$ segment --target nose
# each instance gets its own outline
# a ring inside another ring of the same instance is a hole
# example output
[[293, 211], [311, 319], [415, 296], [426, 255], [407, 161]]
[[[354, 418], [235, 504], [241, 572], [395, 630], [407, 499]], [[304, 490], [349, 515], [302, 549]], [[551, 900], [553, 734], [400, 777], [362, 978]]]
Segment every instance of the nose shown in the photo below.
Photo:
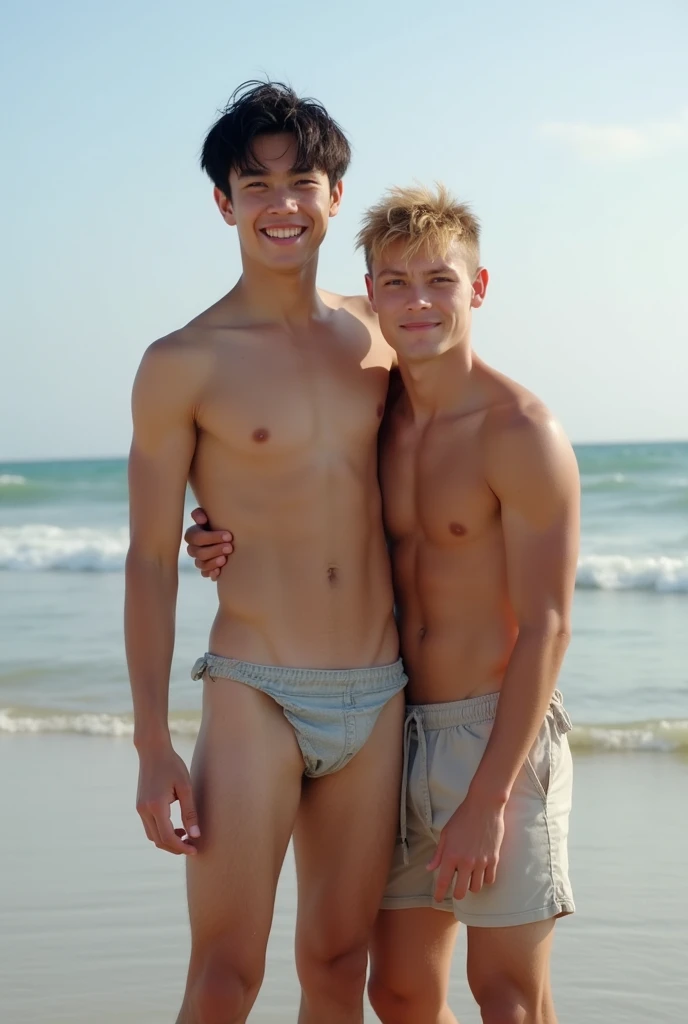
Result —
[[269, 207], [269, 212], [275, 214], [294, 213], [298, 212], [298, 202], [295, 196], [286, 189], [273, 191]]
[[410, 312], [417, 311], [430, 308], [432, 304], [422, 288], [411, 288], [407, 294], [407, 307]]

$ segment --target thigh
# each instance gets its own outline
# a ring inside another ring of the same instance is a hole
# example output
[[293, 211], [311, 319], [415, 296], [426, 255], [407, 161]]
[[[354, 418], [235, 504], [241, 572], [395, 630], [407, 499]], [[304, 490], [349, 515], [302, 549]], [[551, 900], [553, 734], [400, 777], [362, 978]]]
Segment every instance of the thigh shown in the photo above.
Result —
[[402, 752], [403, 696], [400, 692], [382, 709], [369, 739], [344, 769], [324, 777], [305, 781], [294, 836], [294, 842], [299, 892], [297, 931], [297, 948], [303, 949], [315, 941], [323, 954], [358, 942], [366, 943], [380, 904], [390, 864], [398, 825]]
[[543, 1007], [547, 1001], [549, 990], [550, 959], [555, 922], [553, 918], [544, 921], [510, 927], [495, 928], [467, 927], [468, 946], [467, 965], [468, 981], [474, 996], [481, 1006], [485, 998], [501, 991], [523, 996], [528, 1005]]
[[443, 910], [426, 908], [415, 908], [403, 910], [383, 910], [379, 914], [374, 927], [370, 948], [371, 964], [370, 993], [372, 1002], [384, 1004], [391, 1000], [405, 1001], [415, 1006], [426, 1003], [441, 1007], [446, 1002], [451, 966], [459, 925], [452, 914]]
[[223, 960], [242, 961], [252, 967], [263, 956], [271, 922], [277, 881], [293, 827], [300, 796], [303, 762], [294, 734], [280, 707], [264, 693], [235, 681], [222, 679], [205, 683], [203, 719], [191, 771], [201, 830], [198, 856], [187, 859], [187, 880], [193, 951], [206, 957], [211, 946]]

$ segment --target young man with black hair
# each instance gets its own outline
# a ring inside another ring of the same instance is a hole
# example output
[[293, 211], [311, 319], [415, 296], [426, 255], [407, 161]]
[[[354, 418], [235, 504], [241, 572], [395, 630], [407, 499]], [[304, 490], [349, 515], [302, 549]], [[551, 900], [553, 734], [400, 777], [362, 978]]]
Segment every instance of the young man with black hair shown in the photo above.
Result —
[[[299, 886], [296, 959], [302, 989], [301, 1024], [360, 1024], [369, 935], [381, 900], [394, 842], [400, 780], [404, 677], [393, 615], [392, 587], [377, 478], [377, 439], [392, 358], [367, 301], [317, 293], [318, 249], [339, 206], [350, 153], [346, 137], [320, 104], [301, 99], [280, 83], [249, 83], [237, 92], [206, 138], [201, 164], [215, 183], [214, 197], [224, 222], [238, 229], [243, 275], [229, 293], [183, 328], [155, 342], [144, 355], [132, 393], [134, 430], [130, 461], [131, 540], [126, 569], [126, 639], [140, 767], [137, 805], [148, 839], [169, 852], [186, 854], [192, 945], [187, 987], [177, 1024], [232, 1024], [246, 1020], [260, 987], [277, 882], [288, 843], [293, 834]], [[190, 775], [172, 746], [167, 721], [169, 673], [173, 647], [178, 555], [187, 480], [214, 524], [230, 523], [238, 538], [231, 572], [218, 583], [218, 611], [210, 633], [209, 650], [194, 666], [193, 677], [203, 681], [203, 717]], [[173, 830], [168, 805], [179, 799], [184, 830]]]

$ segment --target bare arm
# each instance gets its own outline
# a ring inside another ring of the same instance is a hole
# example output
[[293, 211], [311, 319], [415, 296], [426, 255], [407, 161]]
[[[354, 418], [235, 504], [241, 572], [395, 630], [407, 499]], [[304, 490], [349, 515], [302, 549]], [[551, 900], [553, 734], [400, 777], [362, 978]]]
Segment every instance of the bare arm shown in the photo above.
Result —
[[[169, 823], [169, 802], [180, 798], [187, 831], [191, 829], [190, 786], [185, 767], [172, 749], [167, 720], [169, 680], [174, 641], [179, 546], [181, 535], [185, 489], [196, 440], [194, 416], [198, 376], [189, 366], [183, 344], [173, 337], [155, 343], [145, 354], [132, 391], [133, 437], [129, 465], [130, 508], [130, 546], [126, 562], [125, 641], [134, 705], [135, 732], [134, 739], [141, 761], [138, 808], [150, 839], [173, 852], [188, 852]], [[164, 800], [170, 798], [163, 816]]]
[[504, 810], [516, 778], [543, 723], [570, 637], [570, 616], [575, 580], [579, 532], [579, 477], [574, 453], [558, 425], [541, 406], [526, 414], [518, 413], [516, 421], [502, 426], [488, 445], [488, 482], [500, 501], [506, 560], [508, 595], [518, 626], [518, 637], [506, 669], [492, 733], [467, 795], [444, 830], [436, 855], [427, 867], [432, 870], [440, 867], [434, 898], [442, 899], [456, 871], [458, 876], [454, 891], [455, 898], [462, 899], [469, 887], [474, 893], [495, 880], [504, 827]]
[[579, 537], [579, 478], [575, 456], [560, 427], [545, 410], [540, 410], [507, 431], [495, 446], [490, 468], [490, 483], [500, 501], [505, 547], [509, 600], [518, 624], [518, 637], [505, 673], [493, 730], [472, 786], [486, 799], [505, 804], [517, 776], [545, 718], [570, 637]]

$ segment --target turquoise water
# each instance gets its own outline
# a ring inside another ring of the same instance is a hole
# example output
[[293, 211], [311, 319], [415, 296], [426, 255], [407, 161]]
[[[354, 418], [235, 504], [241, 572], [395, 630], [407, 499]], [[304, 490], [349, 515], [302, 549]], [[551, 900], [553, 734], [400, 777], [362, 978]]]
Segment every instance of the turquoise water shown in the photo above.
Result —
[[[688, 748], [688, 443], [579, 446], [577, 451], [583, 487], [583, 529], [574, 614], [574, 639], [561, 677], [567, 703], [578, 725], [573, 744], [603, 750], [633, 749], [664, 750]], [[0, 615], [5, 626], [0, 644], [0, 731], [82, 731], [107, 736], [132, 731], [122, 640], [123, 567], [127, 544], [126, 463], [122, 460], [0, 464]], [[196, 576], [187, 557], [182, 555], [177, 644], [171, 690], [173, 729], [193, 734], [198, 723], [199, 689], [188, 677], [188, 667], [203, 648], [215, 606], [214, 586]]]

